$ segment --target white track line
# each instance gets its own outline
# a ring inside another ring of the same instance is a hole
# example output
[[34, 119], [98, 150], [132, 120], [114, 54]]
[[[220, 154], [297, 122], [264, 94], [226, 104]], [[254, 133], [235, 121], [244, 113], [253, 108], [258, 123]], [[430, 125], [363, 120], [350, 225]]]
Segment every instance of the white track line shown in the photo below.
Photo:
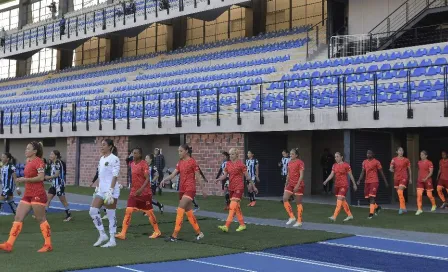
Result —
[[[401, 242], [413, 243], [418, 244], [427, 245], [441, 247], [448, 247], [447, 245], [437, 244], [424, 242], [420, 242], [408, 240], [397, 239], [391, 238], [379, 237], [375, 236], [359, 235], [355, 235], [359, 237], [371, 238], [384, 240], [388, 240], [392, 241]], [[343, 237], [342, 239], [344, 239]]]
[[448, 261], [448, 258], [442, 257], [433, 256], [410, 253], [407, 253], [394, 251], [379, 249], [366, 247], [349, 245], [342, 244], [330, 242], [318, 242], [318, 244], [321, 244], [333, 246], [348, 248], [364, 250], [368, 251], [384, 253], [398, 255], [413, 257], [423, 258], [437, 260]]
[[360, 272], [382, 272], [379, 270], [374, 270], [362, 268], [347, 266], [329, 263], [325, 262], [315, 261], [312, 260], [299, 258], [280, 255], [262, 252], [244, 252], [247, 254], [259, 256], [272, 258], [296, 262], [309, 264], [326, 267], [339, 269], [344, 270]]
[[143, 270], [139, 270], [126, 267], [122, 266], [116, 266], [116, 268], [118, 268], [130, 271], [139, 272], [144, 272]]
[[207, 262], [190, 259], [187, 259], [187, 261], [198, 263], [214, 266], [219, 267], [231, 269], [240, 271], [251, 272], [256, 272], [258, 271], [252, 270], [251, 270], [235, 267], [223, 265]]

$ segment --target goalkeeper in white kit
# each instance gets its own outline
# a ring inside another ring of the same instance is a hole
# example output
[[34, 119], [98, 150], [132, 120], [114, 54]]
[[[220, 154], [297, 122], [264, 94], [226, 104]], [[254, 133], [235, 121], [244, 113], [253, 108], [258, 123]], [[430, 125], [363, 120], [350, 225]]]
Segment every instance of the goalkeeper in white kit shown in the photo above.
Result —
[[[112, 247], [116, 246], [115, 235], [117, 227], [116, 218], [116, 207], [120, 192], [120, 188], [117, 180], [120, 168], [120, 161], [117, 155], [117, 150], [112, 139], [106, 139], [101, 142], [101, 152], [103, 155], [100, 160], [98, 166], [98, 172], [99, 184], [95, 191], [94, 198], [89, 213], [95, 226], [99, 232], [99, 239], [94, 245], [95, 247], [99, 246], [104, 247]], [[106, 214], [109, 221], [109, 232], [110, 238], [105, 232], [99, 212], [99, 209], [104, 205], [106, 208]]]

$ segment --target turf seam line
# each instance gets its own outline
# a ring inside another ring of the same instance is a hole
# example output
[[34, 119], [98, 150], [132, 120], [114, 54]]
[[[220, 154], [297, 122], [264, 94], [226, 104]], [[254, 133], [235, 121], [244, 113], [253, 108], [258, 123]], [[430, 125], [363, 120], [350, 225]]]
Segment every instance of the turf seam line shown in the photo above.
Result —
[[114, 267], [118, 268], [130, 271], [139, 272], [144, 272], [143, 270], [139, 270], [126, 267], [122, 266], [116, 266]]

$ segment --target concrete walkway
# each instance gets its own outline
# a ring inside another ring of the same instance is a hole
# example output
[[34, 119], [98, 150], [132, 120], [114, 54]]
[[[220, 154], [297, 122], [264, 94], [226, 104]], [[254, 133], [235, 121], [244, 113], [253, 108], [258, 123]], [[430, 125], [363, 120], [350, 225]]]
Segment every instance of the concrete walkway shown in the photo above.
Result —
[[[443, 245], [448, 245], [448, 235], [442, 234], [407, 231], [390, 229], [379, 228], [361, 227], [348, 225], [313, 223], [304, 222], [302, 229], [309, 230], [318, 230], [337, 233], [342, 233], [363, 236], [369, 236], [390, 239], [412, 241], [422, 243], [427, 243]], [[245, 217], [245, 221], [249, 224], [254, 224], [281, 227], [287, 227], [285, 224], [286, 220], [268, 219], [264, 219], [252, 217]], [[90, 204], [92, 200], [91, 196], [80, 195], [67, 193], [67, 198], [71, 203]], [[195, 215], [214, 218], [225, 221], [228, 214], [198, 210]], [[175, 213], [177, 207], [165, 206], [165, 212]], [[126, 208], [126, 201], [120, 200], [118, 204], [118, 208]]]

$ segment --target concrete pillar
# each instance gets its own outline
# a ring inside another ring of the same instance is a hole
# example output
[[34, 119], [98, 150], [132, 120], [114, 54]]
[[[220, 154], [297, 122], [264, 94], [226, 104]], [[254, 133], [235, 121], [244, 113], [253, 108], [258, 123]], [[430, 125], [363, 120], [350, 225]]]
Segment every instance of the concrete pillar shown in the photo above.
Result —
[[[418, 172], [417, 163], [419, 160], [420, 147], [419, 146], [419, 134], [417, 133], [408, 133], [407, 136], [407, 148], [406, 146], [408, 158], [411, 162], [411, 167], [412, 175], [415, 181], [415, 176], [416, 178]], [[413, 182], [413, 183], [408, 185], [408, 196], [415, 196], [416, 189], [415, 186], [415, 182]]]
[[253, 25], [254, 21], [253, 16], [253, 9], [251, 8], [245, 8], [245, 37], [252, 37], [253, 35]]
[[[31, 7], [28, 0], [20, 0], [18, 6], [19, 10], [18, 15], [18, 29], [20, 29], [27, 24], [32, 19], [27, 16], [31, 16], [31, 11], [29, 14], [27, 10], [31, 10]], [[16, 65], [16, 77], [20, 77], [25, 76], [29, 73], [29, 69], [27, 69], [27, 60], [17, 60]]]
[[[343, 148], [344, 159], [346, 162], [350, 164], [351, 152], [351, 131], [349, 130], [344, 130], [343, 137], [343, 142], [344, 150]], [[348, 190], [346, 197], [347, 203], [351, 203], [351, 190]], [[350, 179], [349, 182], [351, 183]]]

